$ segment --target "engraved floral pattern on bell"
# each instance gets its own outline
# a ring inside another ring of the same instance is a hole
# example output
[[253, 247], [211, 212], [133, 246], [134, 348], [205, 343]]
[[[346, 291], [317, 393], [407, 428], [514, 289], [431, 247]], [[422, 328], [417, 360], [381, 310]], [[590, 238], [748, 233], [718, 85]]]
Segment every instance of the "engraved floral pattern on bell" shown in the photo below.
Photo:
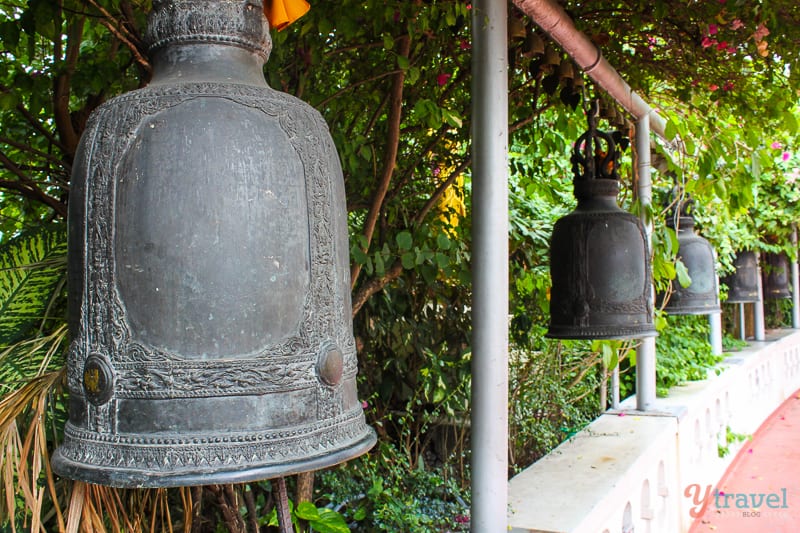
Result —
[[71, 414], [52, 464], [58, 474], [94, 483], [125, 487], [152, 487], [237, 482], [275, 477], [326, 467], [359, 455], [375, 444], [375, 432], [367, 426], [356, 389], [357, 360], [351, 320], [347, 219], [342, 172], [327, 126], [319, 113], [302, 101], [268, 87], [261, 70], [269, 51], [269, 35], [260, 0], [160, 0], [149, 18], [153, 74], [151, 85], [107, 101], [91, 116], [74, 162], [69, 219], [70, 349], [67, 362]]

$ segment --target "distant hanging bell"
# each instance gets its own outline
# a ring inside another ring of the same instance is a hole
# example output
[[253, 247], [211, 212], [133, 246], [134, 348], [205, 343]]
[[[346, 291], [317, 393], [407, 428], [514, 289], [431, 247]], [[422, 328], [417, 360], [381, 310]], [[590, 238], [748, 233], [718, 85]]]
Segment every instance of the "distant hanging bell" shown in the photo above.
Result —
[[305, 102], [267, 87], [262, 70], [272, 46], [261, 0], [154, 0], [146, 35], [154, 62], [152, 84], [109, 101], [93, 113], [74, 161], [69, 220], [70, 347], [67, 364], [69, 418], [52, 466], [59, 475], [92, 483], [122, 487], [161, 487], [242, 482], [277, 477], [330, 466], [366, 452], [377, 440], [367, 425], [356, 389], [356, 347], [352, 332], [346, 204], [342, 173], [336, 150], [322, 117]]
[[[550, 270], [552, 281], [550, 309], [551, 318], [547, 337], [561, 339], [618, 339], [654, 336], [653, 310], [649, 297], [651, 293], [651, 272], [644, 228], [639, 218], [619, 208], [615, 200], [619, 190], [619, 179], [616, 172], [618, 155], [611, 135], [595, 130], [593, 113], [589, 117], [590, 129], [578, 139], [573, 153], [574, 193], [579, 203], [574, 211], [556, 222], [552, 233]], [[601, 140], [606, 143], [605, 149], [601, 149]]]
[[527, 57], [531, 57], [545, 54], [545, 45], [543, 39], [534, 31], [529, 28], [523, 47], [523, 55]]
[[[667, 222], [668, 226], [676, 229], [679, 246], [677, 255], [687, 269], [691, 282], [689, 286], [683, 287], [676, 279], [671, 281], [671, 294], [664, 309], [668, 314], [679, 315], [702, 315], [720, 312], [719, 292], [715, 264], [714, 250], [708, 241], [694, 231], [694, 219], [691, 213], [691, 200], [683, 200]], [[657, 298], [659, 306], [665, 295], [660, 294]]]
[[734, 261], [734, 272], [723, 278], [723, 281], [728, 288], [728, 294], [727, 303], [751, 303], [759, 301], [759, 279], [757, 259], [756, 253], [752, 251], [741, 251], [737, 255]]
[[779, 253], [765, 253], [762, 268], [763, 292], [765, 298], [770, 299], [787, 299], [792, 297], [789, 281], [789, 260], [787, 255], [783, 252]]

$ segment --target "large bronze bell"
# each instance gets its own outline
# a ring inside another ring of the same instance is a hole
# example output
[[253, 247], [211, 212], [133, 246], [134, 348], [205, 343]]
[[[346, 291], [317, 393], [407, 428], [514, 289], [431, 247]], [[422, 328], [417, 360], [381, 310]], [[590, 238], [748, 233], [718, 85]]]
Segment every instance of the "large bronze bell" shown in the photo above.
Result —
[[764, 298], [771, 299], [787, 299], [792, 297], [789, 280], [790, 269], [788, 256], [783, 252], [779, 253], [767, 253], [763, 255], [762, 273], [763, 289]]
[[272, 46], [261, 0], [154, 0], [147, 31], [154, 68], [150, 86], [110, 100], [92, 115], [74, 163], [69, 219], [70, 348], [68, 358], [69, 420], [52, 465], [58, 474], [88, 482], [123, 487], [153, 487], [238, 482], [282, 476], [329, 466], [363, 453], [375, 443], [375, 434], [366, 424], [356, 389], [356, 349], [352, 331], [346, 206], [341, 166], [325, 122], [315, 110], [297, 99], [267, 87], [262, 71]]
[[645, 231], [639, 218], [619, 208], [616, 199], [619, 189], [619, 179], [616, 171], [618, 156], [613, 138], [608, 134], [595, 130], [593, 115], [589, 114], [590, 129], [577, 140], [573, 155], [574, 193], [578, 201], [576, 210], [556, 222], [552, 233], [550, 268], [552, 281], [548, 337], [560, 339], [615, 339], [654, 336], [653, 310], [650, 295], [652, 290], [650, 264]]
[[[684, 287], [676, 280], [671, 281], [671, 293], [663, 310], [669, 314], [682, 315], [702, 315], [720, 312], [719, 292], [715, 264], [715, 255], [711, 244], [694, 230], [694, 218], [691, 212], [692, 200], [682, 199], [678, 207], [667, 220], [667, 226], [676, 229], [678, 244], [678, 257], [686, 267], [691, 281], [690, 286]], [[660, 293], [657, 298], [659, 306], [665, 295]]]
[[759, 279], [757, 257], [756, 253], [752, 251], [740, 251], [734, 259], [734, 272], [724, 277], [723, 281], [728, 288], [728, 294], [727, 303], [751, 303], [759, 301]]

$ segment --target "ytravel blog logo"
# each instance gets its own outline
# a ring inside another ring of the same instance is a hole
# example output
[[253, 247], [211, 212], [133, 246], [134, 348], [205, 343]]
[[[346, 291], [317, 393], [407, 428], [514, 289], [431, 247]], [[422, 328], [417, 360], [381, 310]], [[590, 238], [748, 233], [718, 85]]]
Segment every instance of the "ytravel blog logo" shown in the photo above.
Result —
[[743, 517], [760, 517], [762, 512], [768, 511], [775, 512], [781, 509], [789, 509], [789, 503], [786, 487], [773, 492], [730, 492], [722, 491], [709, 485], [703, 488], [698, 484], [691, 484], [684, 489], [684, 496], [691, 499], [693, 505], [690, 509], [690, 517], [696, 518], [702, 515], [708, 506], [712, 506], [719, 511], [729, 511], [740, 512]]

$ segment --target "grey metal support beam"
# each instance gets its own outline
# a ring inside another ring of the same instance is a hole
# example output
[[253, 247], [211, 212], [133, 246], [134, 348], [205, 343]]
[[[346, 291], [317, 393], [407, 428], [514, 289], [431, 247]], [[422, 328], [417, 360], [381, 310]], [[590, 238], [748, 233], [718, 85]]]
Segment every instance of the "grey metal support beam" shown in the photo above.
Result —
[[[800, 328], [800, 267], [798, 264], [798, 259], [791, 262], [791, 269], [792, 304], [792, 326], [795, 330]], [[791, 241], [794, 252], [797, 253], [798, 245], [798, 235], [797, 224], [793, 222]]]
[[[648, 249], [652, 248], [652, 223], [648, 215], [652, 201], [651, 159], [650, 146], [650, 114], [644, 114], [637, 121], [635, 131], [635, 143], [637, 159], [638, 179], [638, 195], [642, 219], [647, 237]], [[636, 395], [637, 409], [641, 411], [652, 409], [656, 398], [656, 341], [654, 337], [649, 337], [641, 340], [637, 350], [636, 369]], [[654, 308], [654, 296], [653, 291], [651, 287], [650, 302], [650, 308]]]
[[471, 530], [475, 533], [505, 533], [507, 529], [508, 369], [508, 106], [507, 0], [475, 0], [472, 11], [473, 54], [472, 109], [472, 129], [473, 301], [472, 321], [473, 328], [471, 431], [472, 506], [471, 511]]
[[761, 253], [757, 253], [757, 273], [758, 301], [754, 303], [754, 339], [757, 341], [765, 341], [765, 327], [764, 304], [764, 297], [761, 270]]
[[709, 325], [710, 327], [709, 340], [712, 350], [712, 355], [722, 355], [723, 351], [722, 336], [722, 326], [721, 313], [708, 314]]

